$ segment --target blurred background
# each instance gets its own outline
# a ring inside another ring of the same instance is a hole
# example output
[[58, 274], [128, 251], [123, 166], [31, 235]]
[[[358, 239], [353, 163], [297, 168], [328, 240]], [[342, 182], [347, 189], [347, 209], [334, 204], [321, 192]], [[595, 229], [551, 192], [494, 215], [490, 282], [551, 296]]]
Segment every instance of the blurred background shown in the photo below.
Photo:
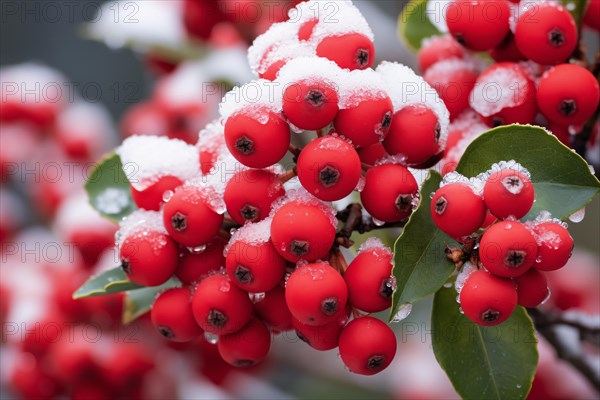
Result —
[[[431, 300], [418, 303], [409, 317], [394, 326], [400, 344], [395, 362], [384, 372], [371, 378], [347, 373], [334, 350], [321, 353], [307, 348], [290, 332], [278, 336], [267, 362], [247, 370], [236, 370], [221, 361], [214, 346], [202, 338], [190, 344], [174, 345], [160, 339], [145, 316], [125, 327], [120, 324], [123, 299], [119, 294], [76, 301], [70, 295], [90, 274], [119, 265], [113, 247], [116, 226], [98, 216], [88, 204], [82, 186], [95, 162], [134, 132], [165, 135], [196, 143], [198, 130], [215, 117], [220, 96], [233, 85], [254, 79], [246, 60], [246, 49], [254, 37], [282, 19], [294, 2], [281, 0], [264, 1], [274, 10], [194, 29], [188, 2], [172, 0], [116, 1], [1, 1], [0, 76], [2, 95], [0, 130], [0, 232], [2, 265], [0, 271], [0, 321], [3, 325], [0, 352], [0, 398], [254, 398], [395, 398], [399, 399], [458, 398], [432, 354], [429, 319]], [[552, 297], [545, 307], [595, 314], [600, 313], [600, 201], [597, 197], [586, 209], [584, 221], [569, 224], [576, 246], [568, 267], [551, 275]], [[416, 57], [397, 37], [397, 19], [406, 1], [360, 1], [355, 1], [374, 31], [377, 60], [399, 61], [416, 69]], [[540, 365], [530, 399], [598, 398], [598, 393], [569, 365], [556, 359], [552, 349], [542, 339]], [[585, 30], [588, 46], [598, 48], [598, 34]], [[228, 0], [245, 8], [262, 1]], [[391, 245], [393, 236], [383, 238]]]

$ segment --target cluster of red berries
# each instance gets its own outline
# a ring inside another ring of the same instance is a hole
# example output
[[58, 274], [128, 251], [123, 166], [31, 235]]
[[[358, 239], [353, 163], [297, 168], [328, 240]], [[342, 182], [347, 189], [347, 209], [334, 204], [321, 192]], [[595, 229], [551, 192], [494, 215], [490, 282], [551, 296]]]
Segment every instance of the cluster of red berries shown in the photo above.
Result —
[[[590, 71], [580, 65], [568, 63], [575, 52], [579, 42], [579, 35], [575, 21], [567, 8], [551, 1], [465, 0], [454, 0], [446, 3], [444, 18], [449, 34], [426, 39], [419, 53], [419, 67], [426, 81], [436, 89], [450, 111], [451, 120], [455, 120], [463, 113], [472, 108], [487, 126], [496, 126], [514, 123], [529, 124], [534, 123], [548, 127], [560, 140], [569, 146], [572, 134], [580, 132], [585, 122], [591, 118], [599, 104], [600, 92], [598, 81]], [[473, 52], [488, 52], [496, 64], [487, 67]], [[594, 7], [590, 7], [588, 14], [592, 14]]]
[[[360, 247], [358, 256], [348, 265], [338, 247], [338, 221], [333, 201], [343, 200], [357, 190], [364, 208], [377, 223], [392, 223], [407, 219], [418, 202], [419, 184], [409, 167], [424, 168], [443, 152], [449, 119], [447, 110], [433, 90], [409, 68], [395, 63], [383, 63], [374, 70], [372, 32], [356, 8], [349, 2], [339, 2], [338, 24], [326, 20], [322, 2], [315, 8], [304, 2], [290, 12], [295, 18], [273, 26], [248, 50], [259, 75], [270, 78], [252, 81], [227, 93], [220, 104], [220, 118], [204, 128], [196, 146], [165, 137], [131, 136], [117, 150], [130, 181], [137, 210], [122, 220], [117, 238], [122, 267], [131, 281], [146, 286], [158, 286], [175, 277], [182, 285], [162, 292], [152, 305], [151, 319], [162, 336], [175, 341], [189, 341], [203, 334], [216, 343], [220, 356], [233, 366], [252, 366], [268, 354], [273, 334], [291, 330], [317, 350], [338, 348], [343, 361], [352, 372], [370, 375], [387, 368], [396, 351], [396, 338], [387, 324], [364, 314], [389, 309], [395, 284], [392, 272], [392, 251], [373, 238]], [[301, 149], [291, 146], [292, 132], [316, 131], [315, 137]], [[286, 172], [279, 163], [289, 151], [295, 166]], [[431, 90], [425, 102], [421, 90]]]
[[[573, 249], [573, 241], [563, 222], [551, 219], [547, 213], [543, 213], [533, 221], [523, 223], [517, 220], [527, 216], [534, 202], [534, 188], [531, 182], [529, 172], [515, 161], [498, 163], [488, 172], [470, 180], [455, 173], [447, 174], [441, 186], [432, 197], [431, 214], [434, 222], [441, 230], [462, 243], [476, 243], [478, 266], [464, 267], [456, 285], [462, 310], [467, 317], [477, 324], [488, 326], [502, 323], [512, 314], [517, 304], [527, 307], [538, 307], [549, 295], [547, 280], [542, 271], [553, 271], [566, 265]], [[468, 236], [480, 231], [484, 231], [474, 237]]]

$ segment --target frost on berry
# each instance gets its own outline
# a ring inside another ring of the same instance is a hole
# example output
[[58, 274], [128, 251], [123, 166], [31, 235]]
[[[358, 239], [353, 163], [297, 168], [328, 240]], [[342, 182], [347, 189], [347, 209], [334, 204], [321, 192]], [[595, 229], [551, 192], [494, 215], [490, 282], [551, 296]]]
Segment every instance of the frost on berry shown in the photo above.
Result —
[[124, 140], [121, 146], [116, 149], [116, 153], [120, 156], [124, 171], [128, 176], [127, 177], [133, 187], [140, 192], [164, 176], [172, 176], [184, 181], [199, 175], [200, 167], [196, 146], [189, 145], [180, 140], [156, 136], [132, 136]]
[[226, 315], [222, 312], [214, 308], [212, 308], [209, 312], [207, 318], [207, 322], [211, 325], [217, 328], [223, 328], [226, 324], [228, 319]]
[[334, 62], [324, 58], [314, 56], [312, 57], [299, 57], [289, 61], [279, 72], [276, 82], [281, 86], [280, 90], [282, 94], [286, 87], [295, 83], [302, 81], [330, 84], [335, 88], [339, 87], [348, 72], [343, 70]]
[[[161, 233], [167, 235], [167, 232], [162, 222], [162, 212], [139, 209], [133, 212], [119, 222], [119, 229], [115, 235], [115, 241], [118, 248], [120, 249], [124, 241], [129, 237], [140, 236], [149, 239], [148, 233], [149, 231]], [[162, 248], [166, 243], [158, 236], [152, 245], [155, 250]]]
[[275, 201], [272, 205], [270, 216], [271, 219], [279, 209], [291, 202], [296, 202], [300, 204], [315, 206], [318, 208], [328, 217], [331, 224], [336, 229], [338, 222], [334, 208], [328, 203], [322, 201], [316, 198], [300, 185], [298, 179], [293, 179], [293, 187], [287, 185], [283, 185], [286, 189], [286, 195]]
[[501, 183], [506, 190], [515, 195], [520, 193], [524, 186], [523, 182], [519, 176], [515, 174], [516, 175], [510, 176], [508, 176], [502, 179]]
[[475, 177], [469, 178], [462, 175], [456, 172], [451, 172], [446, 174], [440, 184], [440, 188], [448, 184], [462, 183], [470, 187], [473, 192], [477, 195], [481, 197], [483, 192], [483, 188], [485, 184], [487, 177], [489, 176], [488, 173], [482, 173]]
[[225, 95], [219, 105], [219, 111], [221, 116], [224, 120], [242, 111], [247, 115], [263, 124], [267, 123], [269, 119], [269, 112], [280, 112], [282, 109], [282, 97], [278, 95], [279, 84], [263, 79], [259, 79], [234, 88]]
[[[364, 100], [371, 99], [381, 99], [388, 98], [388, 86], [379, 75], [372, 69], [361, 70], [345, 71], [343, 78], [339, 83], [339, 109], [349, 109], [355, 107]], [[384, 122], [385, 118], [381, 122], [382, 126]]]
[[459, 273], [456, 278], [454, 286], [459, 295], [465, 283], [469, 277], [473, 272], [477, 271], [477, 267], [473, 264], [469, 262], [466, 262], [461, 269]]
[[272, 219], [270, 217], [255, 223], [247, 223], [239, 229], [232, 231], [232, 237], [225, 247], [224, 254], [226, 255], [233, 244], [240, 241], [248, 245], [255, 246], [268, 242], [270, 239], [270, 232]]

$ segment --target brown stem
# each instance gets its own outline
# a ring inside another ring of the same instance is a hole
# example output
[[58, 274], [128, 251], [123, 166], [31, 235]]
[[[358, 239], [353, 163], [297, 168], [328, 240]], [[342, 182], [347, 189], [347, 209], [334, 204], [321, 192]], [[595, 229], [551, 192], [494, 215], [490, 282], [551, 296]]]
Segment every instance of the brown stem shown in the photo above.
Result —
[[322, 137], [324, 134], [324, 130], [322, 127], [320, 130], [319, 128], [316, 132], [316, 133], [318, 137]]
[[[595, 365], [597, 361], [589, 356], [583, 348], [581, 344], [580, 340], [586, 340], [590, 335], [597, 338], [600, 333], [600, 326], [595, 322], [590, 322], [588, 318], [584, 318], [580, 315], [564, 313], [564, 315], [554, 311], [544, 312], [538, 309], [526, 309], [534, 322], [536, 329], [554, 348], [558, 357], [568, 362], [576, 369], [600, 392], [600, 374]], [[594, 345], [598, 346], [597, 341]]]
[[363, 221], [362, 206], [357, 203], [349, 204], [344, 210], [339, 211], [336, 216], [338, 220], [344, 222], [343, 226], [337, 234], [336, 241], [337, 244], [346, 248], [350, 247], [355, 243], [350, 238], [353, 232], [364, 233], [379, 229], [385, 229], [395, 227], [404, 227], [408, 219], [393, 223], [386, 223], [382, 225], [376, 225], [371, 217]]
[[372, 165], [362, 162], [361, 164], [362, 168], [362, 170], [366, 173], [371, 167], [372, 169]]
[[281, 183], [284, 183], [288, 181], [297, 175], [297, 169], [295, 165], [292, 169], [292, 170], [287, 171], [279, 175], [279, 179]]
[[301, 149], [292, 144], [290, 144], [288, 148], [288, 150], [294, 157], [298, 157], [300, 155]]

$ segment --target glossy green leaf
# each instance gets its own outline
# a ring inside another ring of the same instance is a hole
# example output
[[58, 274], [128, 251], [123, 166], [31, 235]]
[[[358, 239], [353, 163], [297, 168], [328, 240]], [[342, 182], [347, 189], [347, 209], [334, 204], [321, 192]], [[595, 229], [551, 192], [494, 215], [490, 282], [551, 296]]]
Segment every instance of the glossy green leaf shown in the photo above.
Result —
[[398, 34], [408, 47], [415, 51], [420, 50], [423, 39], [433, 36], [441, 34], [437, 28], [431, 23], [426, 13], [427, 4], [427, 0], [412, 0], [406, 4], [398, 19]]
[[435, 295], [432, 314], [432, 332], [433, 350], [437, 360], [448, 376], [458, 394], [464, 399], [524, 399], [529, 392], [538, 362], [537, 341], [535, 336], [533, 323], [523, 308], [518, 307], [510, 318], [502, 324], [492, 327], [482, 327], [473, 323], [459, 311], [459, 305], [456, 301], [456, 291], [452, 288], [443, 288]]
[[73, 298], [77, 299], [86, 297], [110, 294], [141, 288], [142, 286], [129, 281], [126, 275], [121, 268], [113, 268], [90, 278], [73, 294]]
[[146, 313], [150, 311], [151, 306], [155, 299], [158, 293], [173, 287], [180, 286], [180, 282], [173, 278], [172, 278], [161, 285], [153, 287], [145, 287], [140, 289], [129, 291], [125, 294], [125, 299], [122, 320], [123, 324], [130, 323]]
[[444, 251], [447, 245], [454, 246], [458, 244], [436, 227], [430, 215], [431, 194], [439, 188], [441, 177], [437, 172], [430, 171], [428, 177], [423, 184], [421, 190], [421, 201], [418, 207], [411, 216], [402, 233], [394, 245], [394, 265], [393, 274], [396, 280], [396, 289], [393, 295], [393, 301], [391, 319], [401, 305], [414, 302], [435, 293], [446, 281], [453, 271], [455, 267], [447, 258]]
[[[115, 222], [119, 221], [137, 208], [131, 196], [130, 188], [130, 184], [125, 173], [119, 156], [115, 153], [111, 153], [101, 160], [96, 166], [89, 177], [85, 185], [90, 203], [100, 214]], [[136, 167], [132, 165], [126, 167], [132, 174], [136, 172]]]
[[519, 125], [510, 125], [493, 129], [483, 134], [469, 145], [455, 170], [466, 176], [471, 177], [488, 170], [495, 162], [515, 160], [529, 170], [535, 190], [536, 200], [530, 212], [524, 219], [533, 219], [543, 210], [549, 211], [554, 217], [564, 219], [589, 203], [600, 191], [600, 183], [590, 170], [586, 161], [559, 141], [556, 137], [540, 127]]

